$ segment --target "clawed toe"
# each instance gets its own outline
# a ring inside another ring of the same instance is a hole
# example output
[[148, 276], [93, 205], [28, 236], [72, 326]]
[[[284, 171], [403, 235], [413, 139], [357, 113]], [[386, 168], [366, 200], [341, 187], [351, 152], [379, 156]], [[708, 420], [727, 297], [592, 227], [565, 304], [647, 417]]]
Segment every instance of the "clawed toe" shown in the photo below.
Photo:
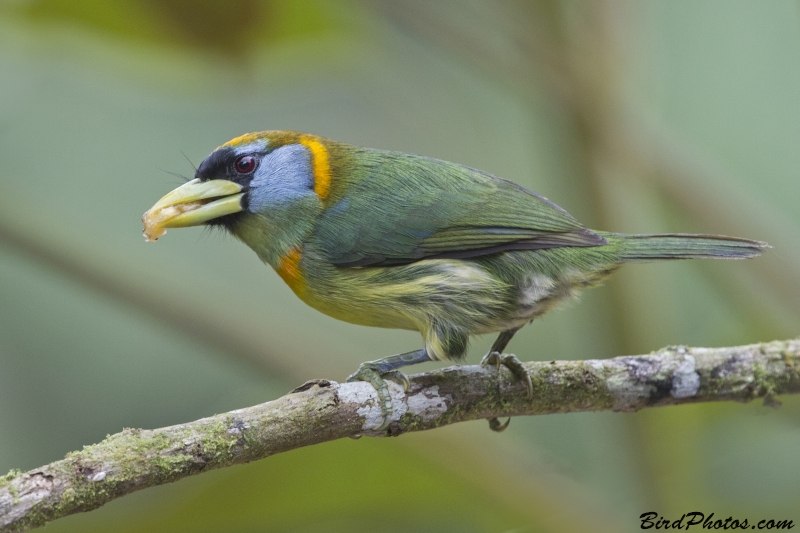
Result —
[[518, 379], [525, 383], [527, 392], [527, 397], [530, 401], [533, 396], [533, 387], [530, 374], [521, 361], [513, 354], [501, 354], [497, 352], [489, 352], [481, 361], [481, 366], [487, 366], [491, 365], [495, 366], [498, 370], [501, 365], [506, 367]]
[[480, 364], [485, 367], [492, 365], [498, 370], [501, 364], [501, 354], [496, 351], [491, 351], [482, 358]]
[[408, 391], [411, 385], [409, 379], [406, 374], [402, 372], [397, 370], [393, 370], [382, 374], [383, 378], [391, 380], [397, 383], [403, 387], [404, 391]]
[[408, 379], [403, 373], [396, 371], [391, 371], [381, 374], [373, 362], [365, 362], [360, 365], [358, 370], [347, 378], [347, 382], [364, 381], [370, 383], [377, 391], [382, 417], [382, 422], [377, 427], [373, 428], [376, 431], [383, 431], [388, 427], [393, 410], [392, 405], [392, 400], [385, 377], [394, 381], [398, 381], [406, 390], [410, 384]]
[[510, 416], [505, 423], [501, 423], [497, 417], [492, 417], [494, 418], [488, 419], [490, 429], [495, 432], [499, 433], [504, 431], [508, 426], [511, 420]]
[[[518, 379], [524, 382], [526, 386], [528, 400], [531, 400], [533, 396], [533, 387], [530, 374], [519, 359], [514, 354], [502, 354], [496, 351], [489, 351], [481, 361], [481, 365], [485, 367], [492, 365], [499, 371], [501, 365], [506, 367]], [[505, 423], [501, 423], [498, 418], [494, 417], [489, 420], [489, 426], [492, 431], [501, 432], [507, 428], [510, 422], [510, 417]]]
[[395, 355], [376, 360], [362, 363], [357, 371], [347, 378], [347, 382], [362, 381], [370, 383], [377, 391], [381, 409], [382, 419], [381, 424], [374, 428], [375, 431], [383, 431], [388, 427], [393, 410], [392, 400], [386, 380], [392, 380], [403, 386], [404, 390], [408, 391], [411, 385], [408, 376], [396, 369], [406, 366], [426, 362], [431, 360], [425, 348], [415, 351]]

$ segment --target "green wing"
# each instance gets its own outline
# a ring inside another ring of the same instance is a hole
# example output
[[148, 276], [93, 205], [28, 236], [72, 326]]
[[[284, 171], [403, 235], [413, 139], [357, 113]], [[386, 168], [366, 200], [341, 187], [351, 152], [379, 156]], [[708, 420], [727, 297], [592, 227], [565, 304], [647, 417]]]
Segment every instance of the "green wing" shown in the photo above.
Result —
[[511, 250], [526, 250], [570, 246], [597, 246], [607, 243], [604, 238], [586, 229], [564, 210], [548, 200], [513, 183], [467, 167], [439, 160], [398, 153], [361, 149], [356, 155], [354, 169], [340, 186], [346, 193], [321, 213], [312, 238], [316, 249], [330, 262], [341, 267], [399, 265], [432, 258], [470, 258]]

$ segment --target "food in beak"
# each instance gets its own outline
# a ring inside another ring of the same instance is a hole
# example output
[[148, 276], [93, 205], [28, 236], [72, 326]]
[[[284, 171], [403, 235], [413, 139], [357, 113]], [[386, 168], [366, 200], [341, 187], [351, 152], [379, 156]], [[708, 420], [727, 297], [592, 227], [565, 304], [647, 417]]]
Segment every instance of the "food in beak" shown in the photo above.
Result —
[[166, 194], [142, 216], [144, 227], [143, 234], [147, 242], [153, 242], [166, 233], [166, 228], [188, 227], [202, 225], [213, 219], [242, 211], [241, 199], [244, 195], [241, 185], [227, 180], [216, 180], [202, 181], [198, 179], [194, 179]]
[[205, 202], [193, 202], [167, 206], [159, 208], [155, 206], [143, 214], [142, 220], [144, 227], [143, 235], [146, 242], [154, 242], [166, 233], [166, 225], [170, 221], [183, 214], [200, 208]]

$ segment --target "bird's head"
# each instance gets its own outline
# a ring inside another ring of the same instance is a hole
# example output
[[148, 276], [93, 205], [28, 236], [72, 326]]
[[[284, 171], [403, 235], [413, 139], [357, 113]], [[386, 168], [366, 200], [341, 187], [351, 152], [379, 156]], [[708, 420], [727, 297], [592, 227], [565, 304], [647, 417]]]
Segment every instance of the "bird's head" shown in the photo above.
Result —
[[244, 135], [232, 140], [216, 149], [197, 168], [194, 179], [171, 191], [157, 202], [143, 217], [146, 240], [155, 240], [165, 232], [165, 228], [175, 228], [204, 225], [222, 226], [251, 247], [266, 260], [270, 254], [268, 248], [280, 253], [307, 233], [330, 190], [331, 170], [328, 141], [311, 135], [282, 131], [270, 131]]

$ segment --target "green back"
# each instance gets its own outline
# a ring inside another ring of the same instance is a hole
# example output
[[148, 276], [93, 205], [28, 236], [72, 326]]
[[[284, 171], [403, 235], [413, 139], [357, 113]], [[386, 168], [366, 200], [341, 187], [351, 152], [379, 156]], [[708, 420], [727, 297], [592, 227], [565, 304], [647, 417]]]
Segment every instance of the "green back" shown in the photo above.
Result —
[[469, 258], [510, 250], [540, 249], [569, 246], [595, 246], [605, 244], [605, 239], [586, 229], [565, 211], [545, 198], [511, 182], [474, 169], [440, 160], [394, 152], [354, 148], [347, 173], [335, 177], [338, 194], [320, 215], [310, 240], [326, 260], [338, 266], [369, 266], [406, 264], [425, 258]]

